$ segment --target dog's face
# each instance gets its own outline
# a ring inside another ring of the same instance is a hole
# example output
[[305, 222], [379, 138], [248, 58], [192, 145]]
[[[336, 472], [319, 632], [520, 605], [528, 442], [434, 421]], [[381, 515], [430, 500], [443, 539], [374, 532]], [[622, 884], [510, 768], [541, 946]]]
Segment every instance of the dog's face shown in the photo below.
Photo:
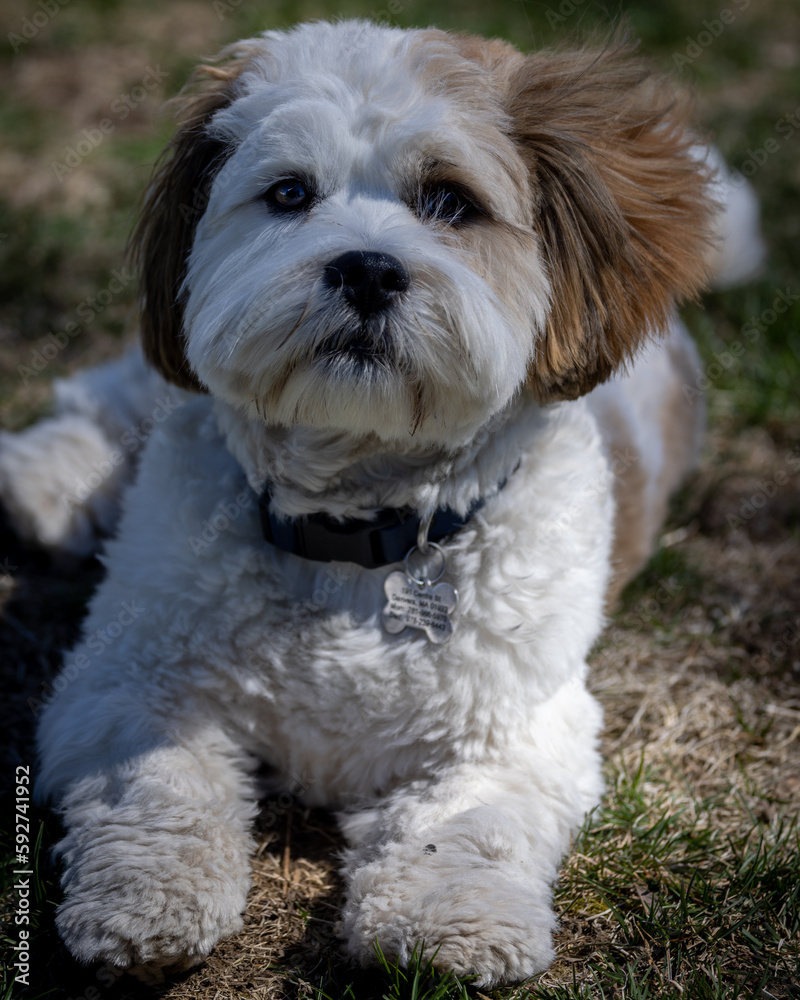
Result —
[[216, 114], [211, 125], [215, 136], [234, 150], [214, 178], [206, 211], [197, 228], [187, 274], [185, 316], [189, 364], [211, 391], [233, 402], [249, 404], [270, 422], [333, 427], [394, 437], [461, 435], [506, 403], [525, 376], [534, 334], [544, 329], [549, 287], [532, 221], [526, 169], [504, 126], [495, 95], [484, 93], [478, 66], [464, 60], [456, 73], [450, 47], [397, 31], [372, 31], [351, 41], [338, 30], [318, 28], [264, 44], [265, 54], [239, 79], [247, 94]]
[[452, 444], [469, 436], [522, 390], [546, 400], [578, 396], [614, 371], [664, 317], [675, 299], [698, 288], [710, 209], [702, 175], [675, 104], [628, 53], [522, 56], [502, 43], [350, 23], [307, 25], [286, 34], [271, 33], [228, 50], [225, 66], [201, 70], [206, 85], [181, 99], [183, 125], [154, 183], [137, 241], [145, 277], [144, 336], [149, 355], [172, 380], [204, 388], [270, 423], [330, 428], [384, 438]]

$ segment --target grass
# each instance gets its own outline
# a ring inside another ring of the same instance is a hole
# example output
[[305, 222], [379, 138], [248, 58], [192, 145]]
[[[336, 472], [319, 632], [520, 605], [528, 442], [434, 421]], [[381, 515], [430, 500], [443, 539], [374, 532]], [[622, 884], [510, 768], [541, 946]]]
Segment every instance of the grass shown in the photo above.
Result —
[[377, 952], [381, 972], [352, 979], [332, 967], [324, 983], [307, 994], [313, 1000], [362, 1000], [368, 996], [388, 1000], [462, 1000], [481, 995], [508, 1000], [652, 1000], [657, 997], [689, 996], [694, 1000], [731, 1000], [760, 996], [792, 997], [797, 981], [797, 952], [791, 949], [800, 932], [800, 856], [796, 822], [780, 821], [767, 829], [753, 816], [749, 827], [733, 838], [714, 821], [715, 802], [686, 802], [676, 806], [664, 792], [664, 777], [640, 765], [634, 772], [617, 774], [608, 802], [587, 820], [555, 890], [563, 926], [584, 928], [572, 942], [572, 954], [559, 960], [567, 974], [550, 971], [537, 985], [483, 992], [435, 972], [423, 956], [415, 954], [407, 970], [400, 970]]
[[753, 817], [751, 827], [731, 837], [714, 821], [714, 801], [676, 803], [665, 793], [663, 777], [640, 766], [634, 774], [618, 774], [611, 800], [592, 819], [565, 870], [558, 893], [564, 919], [588, 918], [599, 929], [591, 947], [596, 955], [582, 971], [583, 984], [535, 988], [530, 995], [541, 1000], [589, 996], [660, 997], [685, 993], [692, 997], [757, 996], [765, 986], [790, 989], [797, 979], [797, 954], [790, 951], [800, 929], [798, 830], [794, 822], [781, 821], [768, 831]]
[[[555, 890], [558, 959], [546, 974], [527, 984], [484, 991], [435, 974], [422, 954], [406, 972], [383, 960], [375, 971], [355, 971], [339, 958], [334, 928], [341, 897], [333, 856], [341, 844], [331, 817], [296, 808], [275, 824], [263, 817], [244, 932], [219, 947], [205, 966], [155, 991], [72, 962], [58, 942], [52, 918], [59, 891], [46, 851], [59, 834], [53, 817], [42, 812], [41, 892], [36, 905], [36, 984], [25, 992], [6, 982], [10, 996], [122, 1000], [126, 998], [289, 1000], [464, 1000], [464, 996], [505, 1000], [797, 998], [800, 993], [799, 851], [795, 818], [800, 812], [800, 452], [800, 299], [800, 174], [797, 168], [800, 133], [786, 116], [800, 104], [800, 14], [793, 0], [727, 3], [737, 17], [687, 62], [681, 58], [725, 5], [706, 0], [632, 1], [612, 7], [576, 0], [548, 3], [408, 0], [390, 20], [398, 25], [428, 24], [504, 37], [527, 49], [609, 29], [625, 19], [651, 59], [696, 90], [700, 120], [733, 166], [750, 174], [761, 201], [770, 255], [763, 275], [744, 288], [711, 294], [683, 311], [701, 349], [709, 410], [709, 440], [698, 473], [676, 500], [662, 547], [627, 594], [592, 656], [592, 686], [606, 713], [607, 796], [579, 835]], [[123, 263], [122, 248], [153, 160], [169, 134], [169, 121], [158, 117], [158, 104], [177, 89], [196, 60], [238, 37], [312, 17], [369, 14], [389, 6], [363, 0], [232, 3], [221, 18], [211, 2], [70, 3], [15, 54], [8, 37], [37, 6], [24, 0], [7, 0], [0, 46], [0, 423], [14, 430], [46, 413], [52, 378], [114, 355], [135, 326], [132, 286], [96, 315], [41, 373], [24, 383], [19, 372], [52, 331], [61, 330]], [[33, 759], [31, 698], [37, 698], [75, 636], [85, 602], [100, 573], [98, 566], [56, 566], [9, 540], [0, 551], [0, 637], [6, 770]], [[167, 79], [67, 175], [59, 179], [52, 167], [154, 64], [163, 68]], [[3, 948], [14, 944], [13, 889], [5, 884]], [[781, 290], [791, 299], [785, 312], [770, 312]]]
[[[415, 947], [406, 968], [401, 968], [386, 958], [377, 942], [375, 949], [382, 1000], [471, 1000], [466, 981], [461, 981], [451, 973], [441, 974], [434, 968], [435, 954], [426, 960], [424, 945]], [[357, 1000], [364, 996], [363, 987], [347, 977], [343, 979], [340, 970], [330, 968], [324, 985], [312, 989], [312, 1000]], [[375, 976], [366, 976], [362, 974], [359, 979], [369, 978], [375, 980]]]

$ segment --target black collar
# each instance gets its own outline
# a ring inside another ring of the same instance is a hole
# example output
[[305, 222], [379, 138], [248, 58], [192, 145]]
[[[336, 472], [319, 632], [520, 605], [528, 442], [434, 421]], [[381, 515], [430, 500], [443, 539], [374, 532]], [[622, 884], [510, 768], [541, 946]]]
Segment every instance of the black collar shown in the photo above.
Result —
[[[324, 562], [335, 561], [352, 562], [367, 568], [375, 568], [402, 561], [417, 541], [420, 525], [420, 516], [409, 508], [386, 508], [379, 510], [373, 520], [351, 519], [341, 522], [325, 514], [312, 514], [293, 519], [278, 517], [270, 511], [271, 494], [268, 486], [259, 499], [262, 530], [266, 541], [282, 550], [311, 560]], [[427, 537], [428, 541], [437, 542], [462, 528], [485, 505], [486, 497], [475, 499], [465, 515], [460, 515], [449, 508], [439, 508], [434, 514]], [[497, 486], [500, 491], [506, 484], [506, 478]]]

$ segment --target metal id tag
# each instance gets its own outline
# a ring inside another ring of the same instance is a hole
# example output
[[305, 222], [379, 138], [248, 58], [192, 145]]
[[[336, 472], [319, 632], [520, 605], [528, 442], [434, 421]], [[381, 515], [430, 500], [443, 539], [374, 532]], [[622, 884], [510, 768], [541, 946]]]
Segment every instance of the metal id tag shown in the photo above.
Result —
[[386, 578], [384, 585], [387, 602], [382, 613], [383, 626], [388, 633], [396, 634], [408, 627], [424, 631], [431, 642], [440, 645], [449, 639], [453, 631], [450, 615], [457, 605], [458, 597], [456, 589], [449, 584], [439, 582], [445, 571], [446, 561], [443, 549], [434, 543], [429, 543], [425, 548], [436, 551], [441, 560], [440, 570], [432, 579], [424, 572], [415, 575], [410, 565], [413, 556], [424, 557], [421, 547], [416, 546], [406, 555], [404, 572], [395, 571]]

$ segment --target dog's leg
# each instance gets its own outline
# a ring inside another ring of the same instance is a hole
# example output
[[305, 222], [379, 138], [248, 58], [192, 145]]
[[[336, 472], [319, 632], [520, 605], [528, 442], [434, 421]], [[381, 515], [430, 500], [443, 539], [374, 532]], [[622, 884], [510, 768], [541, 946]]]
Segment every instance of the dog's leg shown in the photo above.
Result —
[[551, 907], [551, 889], [560, 859], [569, 847], [570, 834], [600, 796], [602, 782], [593, 740], [599, 712], [584, 691], [577, 694], [587, 713], [575, 736], [589, 736], [584, 746], [561, 726], [542, 725], [540, 746], [519, 743], [491, 762], [454, 765], [431, 780], [403, 786], [374, 808], [342, 816], [344, 832], [355, 845], [345, 857], [348, 897], [343, 916], [343, 932], [349, 953], [366, 965], [373, 961], [375, 940], [388, 957], [407, 963], [415, 946], [423, 945], [437, 967], [476, 977], [476, 984], [485, 986], [504, 980], [520, 980], [544, 969], [553, 959], [551, 936], [556, 922]]
[[[81, 766], [84, 775], [69, 784], [60, 805], [68, 833], [56, 848], [66, 865], [62, 882], [66, 894], [56, 916], [59, 933], [74, 956], [85, 963], [103, 961], [132, 973], [147, 982], [159, 982], [165, 974], [191, 967], [205, 958], [219, 939], [238, 931], [249, 885], [250, 823], [253, 815], [252, 790], [245, 759], [220, 732], [201, 728], [180, 740], [157, 738], [144, 750], [102, 767]], [[57, 760], [44, 753], [44, 770], [60, 771], [72, 748], [65, 748]]]
[[135, 348], [119, 359], [54, 382], [54, 415], [18, 433], [0, 432], [0, 500], [14, 529], [23, 539], [59, 553], [82, 557], [97, 551], [103, 536], [112, 533], [119, 515], [121, 494], [134, 475], [138, 458], [148, 437], [186, 399], [186, 394], [166, 384], [159, 374], [146, 367], [141, 351]]

